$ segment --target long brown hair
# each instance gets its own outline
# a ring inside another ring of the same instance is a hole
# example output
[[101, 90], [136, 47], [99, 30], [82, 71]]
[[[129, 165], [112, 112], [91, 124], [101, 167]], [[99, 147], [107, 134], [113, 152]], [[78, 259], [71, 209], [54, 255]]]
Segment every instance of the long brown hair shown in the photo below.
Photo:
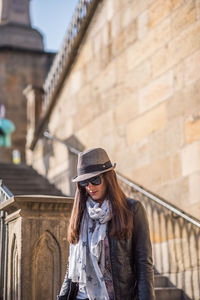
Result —
[[[103, 175], [107, 189], [107, 196], [111, 203], [112, 209], [112, 217], [110, 235], [117, 239], [125, 239], [130, 237], [133, 229], [133, 214], [128, 206], [127, 198], [120, 187], [117, 178], [115, 171], [111, 170], [112, 171], [105, 172]], [[69, 225], [68, 230], [68, 242], [75, 244], [79, 241], [80, 230], [83, 213], [86, 207], [86, 203], [88, 195], [85, 188], [81, 190], [77, 184], [77, 188], [73, 207]]]

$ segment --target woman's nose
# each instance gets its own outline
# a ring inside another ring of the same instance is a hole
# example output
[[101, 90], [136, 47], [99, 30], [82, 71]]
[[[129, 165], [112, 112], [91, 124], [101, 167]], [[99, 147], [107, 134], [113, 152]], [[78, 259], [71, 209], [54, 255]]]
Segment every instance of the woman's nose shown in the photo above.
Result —
[[93, 184], [89, 182], [88, 184], [88, 188], [91, 189], [93, 189], [94, 185]]

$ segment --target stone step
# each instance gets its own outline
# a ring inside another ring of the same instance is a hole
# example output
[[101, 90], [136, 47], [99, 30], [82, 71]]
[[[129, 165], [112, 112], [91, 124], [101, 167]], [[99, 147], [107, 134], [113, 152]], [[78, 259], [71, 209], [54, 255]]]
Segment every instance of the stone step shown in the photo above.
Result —
[[57, 189], [55, 185], [50, 183], [46, 178], [39, 174], [31, 167], [24, 164], [16, 165], [12, 164], [0, 163], [0, 179], [2, 179], [5, 186], [15, 195], [33, 195], [37, 194], [64, 196], [64, 194], [58, 189]]
[[169, 281], [167, 277], [165, 276], [159, 275], [155, 275], [154, 277], [154, 281], [155, 287], [169, 287]]
[[[15, 181], [14, 183], [10, 181], [6, 180], [3, 180], [3, 182], [7, 187], [12, 186], [13, 186], [17, 187], [21, 189], [22, 188], [26, 188], [27, 185], [29, 185], [33, 188], [40, 188], [44, 187], [44, 182], [42, 180], [38, 181], [39, 182], [32, 180], [34, 181], [27, 181], [25, 180], [24, 182], [20, 182], [19, 180], [19, 182]], [[45, 183], [45, 187], [48, 188], [50, 188], [55, 185], [51, 185], [48, 181], [48, 183]]]
[[156, 287], [155, 290], [156, 300], [182, 300], [182, 290], [178, 289], [179, 288], [167, 287]]

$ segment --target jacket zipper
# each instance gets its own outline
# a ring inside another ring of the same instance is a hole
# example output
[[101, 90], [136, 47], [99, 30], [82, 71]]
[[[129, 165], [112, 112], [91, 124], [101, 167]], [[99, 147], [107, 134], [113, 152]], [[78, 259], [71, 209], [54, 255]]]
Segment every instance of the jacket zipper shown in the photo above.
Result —
[[113, 262], [111, 256], [111, 244], [109, 234], [108, 235], [109, 249], [110, 256], [111, 268], [112, 281], [114, 293], [114, 300], [116, 299], [115, 294], [115, 289], [114, 282], [113, 277], [114, 279], [113, 274]]

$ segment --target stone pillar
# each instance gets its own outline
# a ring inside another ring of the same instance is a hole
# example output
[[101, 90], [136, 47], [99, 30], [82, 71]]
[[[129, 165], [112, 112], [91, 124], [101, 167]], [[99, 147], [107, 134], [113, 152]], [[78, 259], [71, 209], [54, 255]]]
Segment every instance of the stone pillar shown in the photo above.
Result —
[[8, 256], [7, 279], [7, 298], [3, 300], [17, 299], [15, 300], [24, 300], [28, 299], [33, 300], [55, 300], [60, 288], [66, 269], [68, 252], [67, 235], [67, 231], [68, 223], [71, 212], [73, 202], [73, 198], [62, 197], [40, 196], [17, 196], [0, 204], [0, 209], [7, 212], [6, 222], [8, 225]]
[[42, 107], [44, 91], [41, 87], [33, 87], [32, 85], [28, 85], [24, 90], [23, 93], [25, 96], [27, 100], [27, 131], [26, 142], [28, 149], [34, 137], [35, 130], [42, 114]]

